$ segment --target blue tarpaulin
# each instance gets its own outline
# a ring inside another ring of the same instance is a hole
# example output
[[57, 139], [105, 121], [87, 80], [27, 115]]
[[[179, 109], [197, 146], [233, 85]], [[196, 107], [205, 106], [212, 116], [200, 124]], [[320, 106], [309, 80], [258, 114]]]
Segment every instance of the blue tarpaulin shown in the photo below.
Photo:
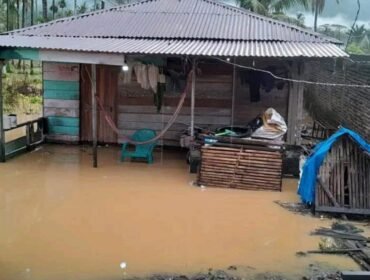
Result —
[[298, 193], [304, 203], [313, 204], [315, 197], [315, 189], [317, 176], [320, 166], [321, 166], [326, 155], [334, 143], [342, 136], [347, 135], [351, 137], [353, 141], [357, 143], [362, 149], [370, 153], [370, 145], [359, 135], [355, 132], [346, 128], [342, 127], [328, 139], [319, 143], [314, 149], [311, 154], [307, 159], [303, 167], [303, 171], [298, 190]]

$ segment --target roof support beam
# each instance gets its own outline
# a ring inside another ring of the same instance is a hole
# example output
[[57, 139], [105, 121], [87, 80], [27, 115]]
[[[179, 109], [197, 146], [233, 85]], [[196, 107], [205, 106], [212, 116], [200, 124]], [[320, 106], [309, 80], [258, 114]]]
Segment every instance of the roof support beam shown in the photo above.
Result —
[[125, 60], [123, 54], [106, 53], [96, 52], [71, 51], [49, 50], [42, 50], [31, 48], [5, 48], [0, 50], [0, 59], [5, 59], [7, 60], [12, 59], [33, 60], [49, 62], [79, 63], [90, 64], [94, 64], [113, 65], [122, 66]]
[[190, 134], [193, 140], [194, 136], [194, 128], [195, 102], [195, 93], [196, 75], [196, 71], [197, 67], [196, 65], [197, 63], [195, 58], [193, 60], [192, 71], [192, 75], [191, 94], [191, 113], [190, 130]]
[[[287, 140], [288, 144], [295, 145], [301, 145], [301, 132], [303, 117], [303, 105], [304, 85], [301, 83], [291, 82], [289, 90], [288, 116], [288, 123]], [[291, 78], [299, 80], [304, 78], [304, 66], [303, 62], [299, 61], [293, 61], [293, 64], [291, 68]]]
[[231, 121], [230, 125], [232, 126], [234, 125], [235, 111], [235, 103], [236, 85], [236, 68], [235, 64], [237, 63], [235, 56], [233, 59], [233, 66], [232, 83], [232, 96], [231, 113]]
[[106, 53], [88, 52], [66, 51], [40, 50], [40, 53], [39, 57], [41, 61], [60, 62], [91, 64], [113, 65], [122, 66], [125, 60], [123, 54], [112, 54]]

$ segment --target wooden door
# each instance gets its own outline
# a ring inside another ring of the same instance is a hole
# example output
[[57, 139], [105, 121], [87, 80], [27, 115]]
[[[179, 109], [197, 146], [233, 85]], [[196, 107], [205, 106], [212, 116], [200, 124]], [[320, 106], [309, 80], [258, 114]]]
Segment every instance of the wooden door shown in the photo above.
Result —
[[[118, 76], [120, 68], [116, 66], [97, 65], [97, 94], [104, 107], [105, 112], [107, 112], [116, 124], [117, 122], [117, 108], [118, 80]], [[91, 111], [91, 83], [90, 79], [91, 75], [91, 69], [90, 65], [82, 65], [81, 70], [81, 109], [80, 113], [81, 117], [81, 141], [92, 141], [92, 126], [91, 122], [92, 118]], [[98, 106], [98, 120], [97, 124], [98, 130], [98, 142], [103, 143], [117, 143], [117, 136], [113, 130], [105, 120], [103, 113]]]

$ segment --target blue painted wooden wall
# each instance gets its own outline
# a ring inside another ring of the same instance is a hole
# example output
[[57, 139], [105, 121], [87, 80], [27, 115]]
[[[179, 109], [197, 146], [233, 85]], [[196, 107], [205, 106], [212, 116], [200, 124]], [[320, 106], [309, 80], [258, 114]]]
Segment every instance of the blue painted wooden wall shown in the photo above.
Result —
[[48, 131], [47, 140], [50, 142], [54, 141], [57, 142], [78, 142], [80, 138], [80, 115], [79, 111], [80, 105], [80, 81], [79, 64], [58, 63], [45, 63], [43, 65], [43, 80], [44, 102], [44, 115], [47, 119], [48, 123]]

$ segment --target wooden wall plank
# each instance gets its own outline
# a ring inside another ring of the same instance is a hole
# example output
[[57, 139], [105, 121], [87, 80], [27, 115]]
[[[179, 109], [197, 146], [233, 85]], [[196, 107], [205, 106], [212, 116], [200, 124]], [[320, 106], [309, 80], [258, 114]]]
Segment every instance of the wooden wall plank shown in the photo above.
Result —
[[58, 81], [50, 80], [44, 80], [43, 85], [44, 85], [44, 89], [48, 90], [52, 90], [71, 91], [78, 91], [79, 89], [79, 82], [77, 81], [64, 81], [56, 80]]
[[74, 127], [78, 127], [80, 126], [79, 122], [79, 118], [67, 117], [54, 116], [50, 116], [49, 118], [48, 116], [48, 124], [52, 126], [57, 126]]
[[79, 100], [79, 90], [61, 90], [45, 89], [44, 92], [44, 98], [47, 99], [70, 100]]
[[79, 134], [79, 127], [73, 127], [61, 126], [49, 125], [48, 130], [49, 134], [53, 134], [58, 135], [58, 134], [65, 135], [69, 135], [78, 136]]
[[43, 76], [45, 80], [64, 81], [79, 81], [79, 65], [77, 64], [63, 63], [45, 63], [44, 65], [43, 72]]
[[80, 114], [80, 113], [79, 109], [63, 108], [54, 108], [44, 107], [44, 117], [56, 116], [65, 117], [72, 117], [79, 118]]
[[48, 99], [44, 99], [44, 107], [51, 108], [66, 108], [75, 109], [79, 109], [80, 104], [79, 100], [62, 100]]
[[[136, 105], [119, 105], [118, 108], [118, 113], [145, 113], [158, 114], [156, 108], [154, 106]], [[195, 110], [195, 114], [200, 115], [204, 115], [225, 116], [230, 116], [231, 112], [231, 108], [218, 108], [200, 107], [196, 107]], [[175, 111], [176, 107], [174, 106], [163, 106], [160, 113], [159, 114], [171, 114]], [[183, 114], [190, 115], [190, 107], [183, 107], [180, 112], [180, 114]]]
[[[153, 106], [153, 96], [142, 96], [138, 95], [134, 97], [122, 96], [124, 95], [120, 94], [117, 101], [119, 105], [140, 105]], [[196, 96], [196, 107], [201, 107], [224, 108], [231, 108], [231, 99], [215, 99], [201, 98]], [[164, 96], [163, 101], [163, 106], [177, 106], [179, 98], [178, 94], [177, 96]], [[190, 107], [190, 98], [187, 97], [184, 102], [184, 107]]]
[[48, 142], [63, 143], [77, 143], [80, 141], [80, 137], [79, 136], [69, 135], [52, 135], [48, 134], [50, 135], [46, 135], [46, 139]]
[[79, 139], [80, 129], [80, 120], [79, 111], [80, 104], [79, 95], [80, 97], [79, 88], [80, 88], [79, 81], [79, 70], [80, 68], [78, 64], [58, 63], [43, 63], [43, 73], [44, 79], [43, 83], [44, 89], [44, 116], [47, 117], [48, 127], [48, 133], [47, 137], [48, 141], [67, 142], [76, 142], [76, 139]]
[[[156, 123], [164, 121], [166, 123], [171, 119], [171, 115], [151, 114], [118, 114], [118, 126], [121, 126], [125, 122], [135, 122]], [[195, 118], [195, 124], [226, 125], [230, 124], [230, 117], [220, 116], [201, 116], [197, 115]], [[179, 115], [176, 120], [177, 123], [181, 123], [190, 124], [190, 115]]]
[[[119, 124], [119, 128], [122, 129], [133, 129], [131, 130], [140, 129], [145, 129], [147, 128], [155, 130], [161, 130], [166, 124], [167, 123], [157, 122], [152, 123], [140, 122], [123, 122]], [[179, 131], [183, 131], [187, 129], [189, 125], [180, 123], [175, 123], [168, 129], [170, 130]]]

